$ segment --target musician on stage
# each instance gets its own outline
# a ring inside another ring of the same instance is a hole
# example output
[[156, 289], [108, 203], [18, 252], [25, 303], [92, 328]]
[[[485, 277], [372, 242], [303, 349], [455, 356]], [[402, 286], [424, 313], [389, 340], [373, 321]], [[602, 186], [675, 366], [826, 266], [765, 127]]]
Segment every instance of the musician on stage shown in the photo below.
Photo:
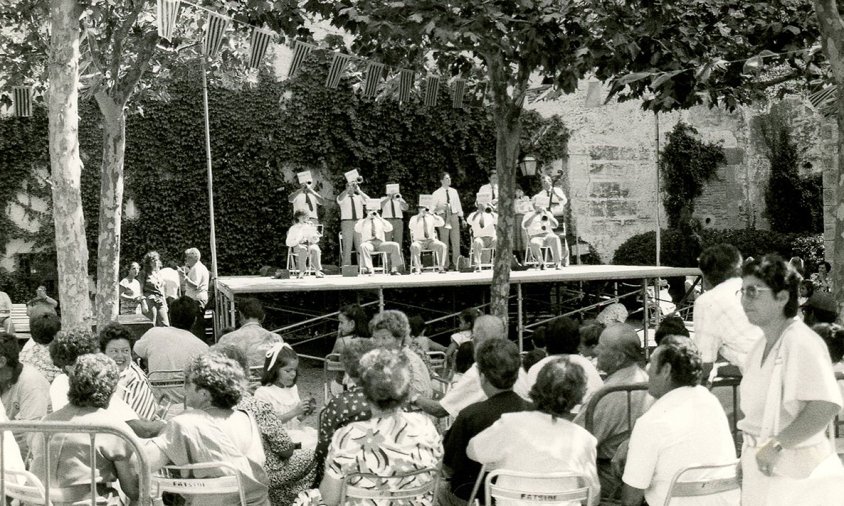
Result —
[[566, 239], [565, 216], [565, 206], [567, 202], [567, 197], [561, 188], [554, 186], [550, 175], [545, 174], [541, 176], [542, 190], [532, 197], [532, 202], [535, 209], [538, 206], [549, 212], [556, 220], [559, 225], [555, 225], [557, 235], [561, 238], [562, 260], [564, 265], [568, 265], [569, 259], [569, 252]]
[[472, 231], [472, 243], [470, 255], [475, 270], [479, 271], [482, 258], [482, 250], [485, 248], [494, 248], [496, 243], [496, 225], [498, 217], [492, 205], [492, 194], [478, 192], [476, 199], [477, 210], [471, 213], [466, 220]]
[[288, 231], [286, 241], [287, 246], [291, 248], [296, 257], [298, 273], [298, 278], [303, 278], [306, 270], [306, 260], [310, 257], [310, 264], [317, 278], [324, 277], [321, 264], [321, 250], [318, 245], [321, 235], [316, 226], [311, 220], [306, 211], [301, 210], [294, 213], [294, 218], [295, 222]]
[[354, 232], [357, 222], [366, 216], [365, 209], [365, 204], [369, 197], [359, 188], [364, 179], [359, 175], [357, 169], [344, 173], [347, 183], [346, 189], [338, 196], [336, 200], [340, 208], [340, 225], [343, 238], [342, 266], [352, 265], [351, 256], [353, 249], [359, 250], [361, 243], [360, 236]]
[[451, 183], [451, 177], [447, 172], [443, 172], [441, 176], [441, 187], [436, 190], [432, 195], [434, 212], [443, 217], [444, 225], [438, 229], [440, 240], [451, 248], [452, 256], [452, 268], [456, 270], [458, 265], [458, 260], [460, 256], [460, 225], [463, 220], [463, 210], [457, 190], [450, 187]]
[[491, 204], [494, 211], [497, 211], [499, 195], [498, 178], [497, 171], [494, 167], [489, 174], [489, 183], [482, 185], [477, 193], [480, 194], [487, 194], [491, 195]]
[[403, 262], [399, 246], [396, 242], [386, 241], [385, 234], [392, 231], [392, 225], [379, 215], [380, 200], [369, 199], [366, 204], [367, 216], [356, 223], [353, 230], [360, 235], [361, 245], [357, 251], [363, 266], [362, 274], [370, 274], [374, 272], [372, 260], [372, 253], [376, 251], [386, 252], [389, 257], [389, 261], [391, 268], [390, 274], [395, 275], [400, 274], [398, 269], [403, 266]]
[[290, 195], [288, 201], [293, 204], [294, 217], [296, 212], [301, 211], [306, 212], [308, 216], [314, 223], [318, 223], [318, 206], [324, 205], [325, 199], [314, 190], [314, 183], [309, 170], [297, 173], [300, 188]]
[[549, 210], [539, 205], [535, 205], [534, 211], [526, 215], [522, 222], [522, 226], [525, 230], [528, 237], [528, 247], [541, 269], [545, 269], [545, 263], [541, 248], [546, 247], [550, 248], [554, 265], [559, 270], [562, 266], [562, 246], [559, 236], [553, 231], [560, 223]]
[[412, 243], [410, 247], [412, 260], [411, 265], [417, 269], [417, 274], [422, 272], [421, 254], [422, 250], [431, 250], [435, 252], [436, 257], [439, 261], [438, 272], [444, 273], [447, 260], [447, 248], [446, 244], [438, 240], [435, 232], [436, 228], [445, 225], [442, 217], [431, 213], [428, 207], [432, 199], [430, 195], [420, 195], [418, 214], [411, 217], [409, 223], [409, 230]]
[[397, 243], [401, 246], [403, 243], [403, 211], [407, 211], [409, 207], [399, 192], [399, 184], [387, 184], [387, 195], [381, 198], [381, 216], [393, 226], [393, 231], [386, 234], [387, 241], [392, 241]]

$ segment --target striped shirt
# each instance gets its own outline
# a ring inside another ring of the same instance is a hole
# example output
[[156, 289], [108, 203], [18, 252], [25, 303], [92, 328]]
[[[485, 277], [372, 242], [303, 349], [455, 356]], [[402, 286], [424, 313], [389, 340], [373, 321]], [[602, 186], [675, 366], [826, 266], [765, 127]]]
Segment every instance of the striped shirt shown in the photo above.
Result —
[[137, 414], [139, 418], [146, 420], [153, 420], [158, 409], [158, 405], [146, 375], [134, 361], [122, 372], [121, 372], [117, 390], [123, 401], [131, 407]]

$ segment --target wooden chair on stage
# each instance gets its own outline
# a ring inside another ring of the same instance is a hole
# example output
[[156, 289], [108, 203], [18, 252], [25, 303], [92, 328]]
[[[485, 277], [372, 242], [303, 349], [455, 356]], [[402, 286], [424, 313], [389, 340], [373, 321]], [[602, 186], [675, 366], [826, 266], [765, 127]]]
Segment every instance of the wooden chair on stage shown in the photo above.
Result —
[[[440, 259], [438, 254], [435, 250], [427, 249], [420, 250], [419, 260], [420, 264], [416, 264], [415, 258], [411, 254], [411, 272], [416, 272], [420, 274], [425, 271], [434, 271], [438, 270], [440, 263]], [[427, 266], [425, 260], [425, 255], [430, 255], [430, 262]]]
[[[287, 269], [291, 275], [299, 275], [299, 270], [297, 266], [298, 255], [299, 254], [295, 252], [293, 247], [288, 247], [287, 258]], [[305, 264], [306, 265], [305, 272], [305, 276], [316, 273], [311, 264], [310, 254], [306, 259]]]
[[536, 257], [530, 247], [526, 248], [524, 265], [527, 267], [542, 268], [553, 267], [554, 265], [552, 252], [550, 247], [546, 246], [541, 246], [540, 249], [542, 259], [536, 258]]
[[[388, 260], [387, 253], [382, 251], [373, 251], [371, 255], [373, 263], [373, 273], [379, 273], [386, 274], [388, 271]], [[363, 273], [364, 267], [359, 252], [353, 250], [353, 254], [357, 255], [359, 271], [360, 275]], [[343, 243], [344, 239], [341, 231], [338, 235], [338, 242], [340, 250], [340, 254], [342, 259]]]

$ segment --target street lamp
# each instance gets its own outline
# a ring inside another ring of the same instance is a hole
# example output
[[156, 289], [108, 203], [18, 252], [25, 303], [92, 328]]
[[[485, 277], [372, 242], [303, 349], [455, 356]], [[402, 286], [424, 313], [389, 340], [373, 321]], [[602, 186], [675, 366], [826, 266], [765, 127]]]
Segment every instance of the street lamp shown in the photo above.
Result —
[[523, 176], [531, 177], [536, 174], [536, 169], [537, 161], [535, 157], [531, 155], [525, 155], [519, 163], [520, 170]]

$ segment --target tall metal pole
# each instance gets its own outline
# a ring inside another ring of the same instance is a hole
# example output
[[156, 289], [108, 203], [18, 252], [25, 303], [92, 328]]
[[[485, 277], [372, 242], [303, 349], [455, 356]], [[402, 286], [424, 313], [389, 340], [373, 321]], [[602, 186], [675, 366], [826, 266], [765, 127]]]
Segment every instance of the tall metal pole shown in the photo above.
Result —
[[655, 137], [656, 183], [655, 205], [656, 227], [656, 266], [660, 266], [661, 244], [661, 234], [660, 211], [661, 204], [660, 193], [660, 134], [659, 115], [656, 111], [654, 115], [655, 121]]
[[207, 182], [209, 209], [210, 239], [211, 255], [211, 270], [212, 278], [216, 280], [218, 275], [218, 269], [216, 249], [216, 237], [215, 230], [213, 184], [211, 144], [210, 137], [210, 128], [207, 79], [206, 72], [206, 57], [203, 53], [200, 58], [201, 62], [203, 99], [205, 134], [206, 159], [207, 169]]

